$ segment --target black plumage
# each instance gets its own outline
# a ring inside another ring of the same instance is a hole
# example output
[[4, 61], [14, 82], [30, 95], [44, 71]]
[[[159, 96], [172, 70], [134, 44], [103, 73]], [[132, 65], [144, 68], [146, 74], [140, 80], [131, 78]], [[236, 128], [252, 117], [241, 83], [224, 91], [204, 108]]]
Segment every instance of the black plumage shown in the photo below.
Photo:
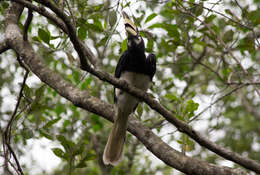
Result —
[[[121, 56], [116, 67], [115, 73], [115, 77], [127, 81], [130, 85], [145, 91], [149, 88], [156, 70], [156, 59], [154, 54], [149, 54], [146, 58], [145, 51], [145, 47], [144, 42], [138, 31], [137, 27], [134, 24], [130, 19], [127, 14], [123, 12], [123, 16], [125, 21], [125, 28], [128, 36], [127, 40], [127, 44], [128, 48]], [[115, 165], [119, 163], [122, 157], [123, 150], [127, 125], [128, 116], [135, 110], [138, 104], [139, 100], [135, 97], [120, 89], [114, 88], [115, 113], [114, 124], [110, 134], [105, 148], [103, 156], [103, 160], [104, 164], [108, 164]]]
[[[120, 78], [121, 74], [122, 73], [126, 71], [138, 73], [143, 74], [149, 76], [151, 81], [156, 71], [156, 58], [154, 54], [150, 54], [146, 57], [144, 50], [143, 51], [139, 51], [139, 49], [129, 49], [125, 51], [121, 56], [116, 67], [115, 73], [115, 77], [118, 78]], [[114, 99], [115, 103], [117, 102], [117, 98], [114, 89]]]

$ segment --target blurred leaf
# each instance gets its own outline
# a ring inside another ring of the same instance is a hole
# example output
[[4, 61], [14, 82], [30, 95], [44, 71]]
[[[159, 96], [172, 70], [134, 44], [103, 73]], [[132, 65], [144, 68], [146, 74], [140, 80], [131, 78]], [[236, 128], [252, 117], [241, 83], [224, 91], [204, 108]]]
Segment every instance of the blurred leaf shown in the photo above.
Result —
[[116, 24], [117, 20], [117, 15], [116, 11], [113, 10], [109, 12], [109, 25], [112, 27]]
[[51, 38], [49, 32], [46, 31], [40, 28], [38, 30], [38, 37], [47, 44], [49, 44]]
[[66, 139], [66, 137], [62, 135], [57, 135], [56, 137], [59, 142], [61, 143], [64, 148], [65, 148], [66, 152], [70, 152], [74, 147], [75, 149], [75, 143], [74, 143], [70, 140]]
[[123, 40], [123, 42], [121, 44], [121, 48], [122, 52], [126, 51], [127, 49], [127, 39]]
[[55, 155], [60, 158], [64, 158], [64, 154], [63, 150], [62, 150], [59, 148], [53, 148], [52, 150]]
[[83, 168], [87, 167], [87, 163], [86, 165], [85, 161], [82, 161], [76, 165], [76, 168]]
[[224, 33], [224, 34], [223, 38], [224, 42], [232, 42], [233, 41], [233, 37], [234, 33], [232, 29], [229, 30]]
[[146, 18], [145, 23], [149, 22], [150, 21], [156, 17], [158, 15], [154, 13], [151, 14]]
[[85, 27], [81, 26], [80, 28], [79, 26], [78, 32], [78, 36], [81, 40], [85, 40], [87, 35], [87, 31]]
[[211, 23], [217, 16], [213, 14], [209, 15], [211, 16], [206, 17], [205, 22], [207, 23]]
[[53, 136], [48, 133], [42, 129], [39, 130], [40, 135], [50, 140], [53, 140]]
[[61, 113], [65, 111], [65, 106], [64, 105], [59, 103], [59, 104], [56, 105], [55, 111], [58, 117], [59, 116], [60, 116]]
[[95, 114], [91, 114], [90, 118], [93, 123], [92, 128], [94, 131], [98, 131], [102, 129], [103, 128], [103, 124], [100, 120], [100, 117]]
[[246, 38], [241, 39], [239, 42], [238, 46], [237, 46], [240, 50], [242, 53], [247, 50], [247, 51], [252, 52], [255, 50], [255, 44], [254, 39], [249, 37], [244, 37]]
[[90, 88], [90, 85], [92, 81], [92, 77], [87, 77], [89, 78], [85, 79], [81, 85], [81, 90], [85, 90], [84, 89]]
[[260, 24], [260, 13], [259, 9], [256, 10], [249, 13], [249, 19], [253, 22], [254, 26], [256, 26]]
[[51, 120], [46, 123], [43, 128], [46, 129], [52, 126], [58, 122], [59, 120], [60, 122], [61, 117], [58, 117], [58, 118]]
[[34, 137], [34, 135], [33, 131], [27, 128], [25, 128], [21, 131], [21, 135], [26, 139], [29, 139]]
[[179, 100], [178, 97], [173, 94], [167, 94], [164, 96], [170, 100], [174, 101], [178, 101]]
[[233, 16], [233, 14], [230, 9], [225, 9], [225, 12], [230, 15]]
[[196, 103], [191, 99], [192, 100], [188, 100], [186, 103], [186, 105], [185, 109], [184, 114], [187, 114], [188, 119], [192, 117], [193, 116], [195, 111], [198, 109], [199, 105], [200, 104]]
[[72, 75], [73, 75], [73, 78], [74, 80], [77, 84], [80, 83], [80, 76], [81, 76], [79, 72], [78, 71], [74, 71]]
[[94, 31], [95, 32], [103, 32], [103, 30], [102, 25], [101, 27], [98, 23], [90, 24], [92, 23], [87, 23], [86, 25], [88, 29], [90, 29]]
[[139, 104], [137, 107], [137, 112], [139, 117], [141, 117], [143, 112], [143, 108], [142, 105]]
[[36, 95], [35, 100], [38, 101], [43, 97], [45, 88], [46, 88], [45, 85], [41, 85], [43, 86], [39, 86], [41, 87], [39, 88], [35, 91], [35, 97]]

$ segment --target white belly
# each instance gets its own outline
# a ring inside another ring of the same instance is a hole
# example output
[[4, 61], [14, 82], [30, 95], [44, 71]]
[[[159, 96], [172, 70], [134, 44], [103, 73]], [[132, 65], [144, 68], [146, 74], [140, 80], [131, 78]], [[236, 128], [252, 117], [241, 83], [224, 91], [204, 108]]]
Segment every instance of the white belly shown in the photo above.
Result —
[[[127, 93], [119, 89], [115, 89], [115, 91], [117, 98], [117, 107], [119, 108], [118, 110], [124, 111], [124, 115], [128, 115], [133, 112], [134, 109], [138, 103], [138, 99]], [[142, 90], [145, 91], [149, 88], [151, 81], [150, 82], [150, 77], [147, 75], [131, 72], [123, 72], [121, 75], [120, 79], [122, 79], [126, 81], [133, 86]]]

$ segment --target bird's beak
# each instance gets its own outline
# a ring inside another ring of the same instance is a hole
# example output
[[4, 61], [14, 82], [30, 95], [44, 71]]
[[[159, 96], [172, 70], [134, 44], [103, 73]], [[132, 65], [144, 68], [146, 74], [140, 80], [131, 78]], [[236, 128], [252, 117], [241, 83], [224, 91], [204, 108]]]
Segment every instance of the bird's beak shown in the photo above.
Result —
[[136, 36], [138, 35], [138, 31], [136, 26], [135, 26], [134, 22], [130, 20], [129, 16], [123, 11], [122, 14], [124, 21], [125, 28], [127, 36]]

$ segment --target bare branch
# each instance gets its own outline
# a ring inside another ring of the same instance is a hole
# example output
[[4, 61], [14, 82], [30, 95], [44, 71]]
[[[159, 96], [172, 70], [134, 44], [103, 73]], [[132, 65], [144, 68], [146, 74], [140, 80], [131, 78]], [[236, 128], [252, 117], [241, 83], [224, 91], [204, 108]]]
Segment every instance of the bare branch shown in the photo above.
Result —
[[29, 38], [27, 37], [28, 33], [27, 35], [29, 27], [33, 18], [33, 14], [31, 9], [28, 9], [28, 15], [24, 25], [23, 38], [25, 40], [26, 40]]

